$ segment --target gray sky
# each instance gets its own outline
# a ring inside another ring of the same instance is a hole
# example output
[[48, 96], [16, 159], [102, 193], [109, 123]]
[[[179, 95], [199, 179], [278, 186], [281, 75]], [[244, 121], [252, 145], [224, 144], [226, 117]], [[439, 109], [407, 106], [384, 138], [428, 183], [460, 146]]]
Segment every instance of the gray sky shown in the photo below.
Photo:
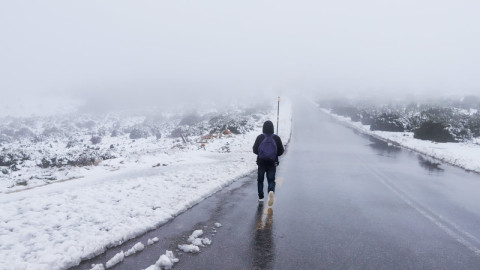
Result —
[[114, 98], [169, 101], [190, 98], [250, 99], [259, 94], [277, 94], [287, 90], [329, 92], [343, 91], [350, 92], [362, 91], [390, 93], [398, 91], [440, 93], [460, 91], [480, 93], [480, 32], [479, 1], [406, 0], [400, 1], [249, 1], [186, 1], [182, 0], [126, 1], [19, 1], [2, 1], [0, 8], [0, 90], [2, 95], [26, 95], [30, 93], [43, 93]]

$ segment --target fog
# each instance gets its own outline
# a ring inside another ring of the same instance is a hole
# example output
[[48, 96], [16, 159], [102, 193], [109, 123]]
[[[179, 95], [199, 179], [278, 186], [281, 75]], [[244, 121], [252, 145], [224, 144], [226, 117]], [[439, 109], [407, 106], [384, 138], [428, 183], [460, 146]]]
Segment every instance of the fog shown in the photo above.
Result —
[[41, 100], [36, 97], [64, 97], [89, 102], [122, 106], [167, 105], [204, 100], [212, 100], [219, 103], [255, 101], [260, 98], [295, 93], [321, 94], [338, 93], [345, 95], [371, 93], [390, 96], [412, 94], [480, 93], [480, 21], [478, 17], [479, 1], [252, 1], [247, 0], [239, 1], [50, 1], [4, 1], [0, 10], [0, 91], [4, 104], [26, 99]]

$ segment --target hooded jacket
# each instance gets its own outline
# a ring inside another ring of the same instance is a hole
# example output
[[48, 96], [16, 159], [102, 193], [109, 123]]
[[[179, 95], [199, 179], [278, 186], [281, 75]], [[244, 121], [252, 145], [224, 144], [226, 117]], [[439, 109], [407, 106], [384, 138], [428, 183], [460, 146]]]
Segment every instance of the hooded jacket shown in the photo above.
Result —
[[274, 161], [264, 160], [258, 158], [258, 149], [260, 145], [260, 143], [264, 140], [265, 136], [264, 134], [268, 135], [272, 135], [274, 132], [274, 126], [272, 122], [270, 121], [266, 121], [263, 126], [263, 134], [258, 135], [253, 146], [253, 151], [257, 156], [257, 165], [262, 166], [275, 166], [275, 163], [279, 163], [278, 162], [278, 156], [281, 156], [284, 152], [284, 147], [282, 142], [279, 136], [275, 135], [273, 135], [273, 139], [274, 139], [277, 146], [277, 157], [275, 162]]

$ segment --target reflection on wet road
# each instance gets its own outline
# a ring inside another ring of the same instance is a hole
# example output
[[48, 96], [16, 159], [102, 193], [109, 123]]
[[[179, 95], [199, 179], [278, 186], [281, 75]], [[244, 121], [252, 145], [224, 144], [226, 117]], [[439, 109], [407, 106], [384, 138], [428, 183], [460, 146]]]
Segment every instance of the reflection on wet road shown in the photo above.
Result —
[[274, 238], [272, 234], [273, 228], [273, 209], [271, 208], [264, 207], [264, 204], [259, 204], [255, 217], [257, 224], [255, 233], [253, 241], [251, 242], [252, 246], [250, 249], [252, 253], [253, 260], [252, 269], [258, 270], [263, 269], [272, 269], [275, 256], [274, 257], [275, 249], [274, 242]]
[[424, 168], [430, 172], [436, 172], [438, 173], [443, 172], [443, 169], [440, 167], [441, 163], [430, 158], [422, 156], [423, 155], [418, 155], [418, 161], [420, 165], [420, 166]]

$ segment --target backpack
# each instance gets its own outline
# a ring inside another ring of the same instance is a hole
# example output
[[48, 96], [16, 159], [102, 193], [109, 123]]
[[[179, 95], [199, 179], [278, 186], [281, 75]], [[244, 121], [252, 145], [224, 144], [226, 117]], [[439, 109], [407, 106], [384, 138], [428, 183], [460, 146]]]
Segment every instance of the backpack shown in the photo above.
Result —
[[259, 159], [272, 161], [276, 161], [278, 148], [277, 150], [277, 145], [273, 137], [273, 134], [271, 135], [264, 134], [265, 138], [263, 140], [260, 144], [258, 150], [258, 155]]

